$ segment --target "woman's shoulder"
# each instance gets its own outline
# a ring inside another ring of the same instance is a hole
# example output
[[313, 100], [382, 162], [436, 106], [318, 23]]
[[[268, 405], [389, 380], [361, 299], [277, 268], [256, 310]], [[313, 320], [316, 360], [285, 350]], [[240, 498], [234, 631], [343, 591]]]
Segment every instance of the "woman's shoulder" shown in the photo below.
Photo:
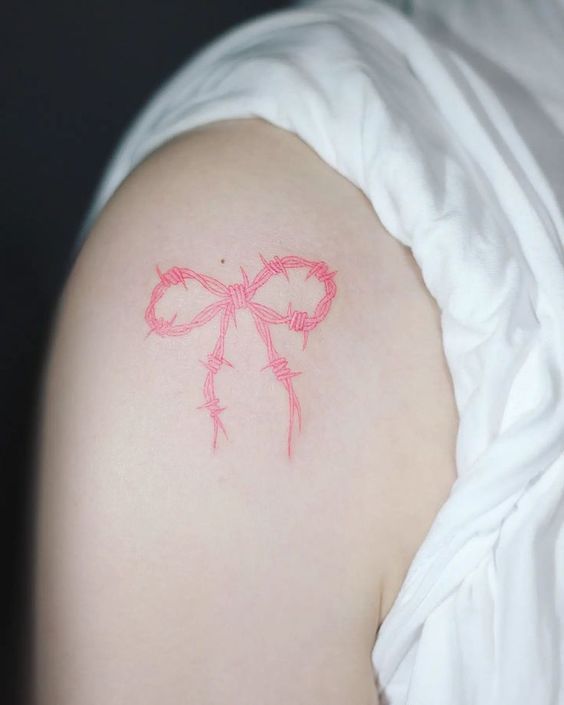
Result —
[[[40, 450], [37, 595], [39, 635], [49, 633], [50, 653], [39, 649], [38, 673], [55, 693], [70, 692], [74, 703], [104, 699], [118, 686], [133, 700], [141, 687], [155, 688], [154, 698], [208, 692], [210, 702], [265, 702], [268, 698], [329, 702], [327, 687], [337, 702], [361, 702], [373, 689], [369, 656], [381, 620], [390, 607], [409, 562], [451, 484], [454, 420], [448, 375], [441, 351], [439, 315], [409, 251], [384, 230], [367, 198], [294, 135], [257, 119], [216, 123], [180, 136], [151, 153], [124, 181], [99, 216], [78, 257], [61, 300], [45, 380]], [[180, 657], [155, 662], [155, 654], [175, 652]], [[151, 672], [150, 685], [139, 676]]]

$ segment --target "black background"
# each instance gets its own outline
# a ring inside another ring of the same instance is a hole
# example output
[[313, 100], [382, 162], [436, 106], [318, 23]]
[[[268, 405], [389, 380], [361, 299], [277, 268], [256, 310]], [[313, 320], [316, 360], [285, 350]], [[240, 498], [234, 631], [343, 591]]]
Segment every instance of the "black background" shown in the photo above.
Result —
[[262, 0], [195, 2], [132, 0], [84, 2], [59, 0], [55, 3], [3, 4], [0, 13], [0, 49], [2, 72], [0, 122], [2, 141], [2, 229], [0, 235], [0, 404], [0, 452], [2, 476], [2, 535], [6, 543], [2, 551], [3, 617], [0, 630], [6, 650], [0, 682], [0, 704], [27, 705], [28, 660], [30, 645], [30, 542], [33, 513], [31, 500], [34, 486], [33, 445], [39, 383], [54, 309], [68, 269], [72, 245], [103, 168], [125, 128], [153, 91], [201, 46], [242, 21], [291, 4]]

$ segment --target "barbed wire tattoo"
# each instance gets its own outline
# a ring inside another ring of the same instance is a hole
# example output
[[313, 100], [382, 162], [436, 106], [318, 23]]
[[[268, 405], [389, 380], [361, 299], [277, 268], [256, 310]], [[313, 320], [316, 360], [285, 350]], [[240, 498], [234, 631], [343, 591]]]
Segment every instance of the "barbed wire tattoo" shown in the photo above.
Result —
[[[301, 407], [292, 383], [293, 378], [303, 373], [289, 369], [287, 358], [279, 355], [272, 342], [270, 325], [286, 324], [290, 330], [303, 333], [302, 351], [306, 346], [309, 333], [326, 318], [337, 290], [334, 280], [336, 271], [330, 271], [325, 261], [314, 261], [295, 256], [276, 257], [267, 261], [259, 252], [263, 267], [251, 282], [241, 266], [243, 282], [226, 285], [214, 278], [183, 267], [173, 267], [164, 272], [156, 268], [159, 279], [152, 292], [145, 313], [145, 319], [150, 329], [148, 335], [155, 333], [161, 336], [183, 336], [219, 316], [219, 334], [215, 347], [205, 360], [199, 360], [208, 371], [203, 386], [204, 403], [197, 409], [207, 409], [213, 422], [213, 435], [212, 448], [216, 450], [219, 427], [229, 438], [219, 415], [228, 407], [221, 407], [214, 386], [215, 377], [223, 365], [234, 367], [224, 356], [225, 339], [231, 319], [236, 327], [236, 311], [240, 309], [248, 310], [266, 347], [268, 362], [260, 371], [270, 368], [287, 391], [289, 406], [289, 420], [287, 449], [289, 458], [292, 452], [292, 431], [296, 418], [301, 432]], [[290, 301], [285, 314], [281, 314], [269, 307], [253, 300], [256, 293], [271, 277], [282, 275], [289, 281], [289, 269], [307, 269], [306, 280], [313, 276], [324, 285], [325, 292], [311, 316], [305, 311], [294, 310]], [[181, 286], [187, 288], [188, 280], [194, 280], [208, 291], [220, 297], [218, 301], [207, 306], [187, 323], [176, 323], [177, 313], [169, 321], [157, 315], [156, 306], [171, 286]]]

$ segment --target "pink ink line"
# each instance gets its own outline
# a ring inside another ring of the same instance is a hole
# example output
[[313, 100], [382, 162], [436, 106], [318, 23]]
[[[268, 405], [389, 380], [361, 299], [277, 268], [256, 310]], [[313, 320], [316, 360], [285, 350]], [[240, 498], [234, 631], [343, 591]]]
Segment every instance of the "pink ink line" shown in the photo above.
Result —
[[[207, 408], [213, 423], [213, 450], [217, 448], [217, 438], [219, 427], [228, 439], [226, 430], [219, 416], [227, 408], [220, 406], [214, 387], [214, 379], [223, 364], [234, 367], [224, 356], [224, 345], [231, 317], [236, 327], [236, 309], [249, 309], [267, 351], [268, 363], [262, 370], [270, 367], [287, 392], [289, 405], [288, 455], [291, 459], [292, 443], [292, 431], [296, 416], [301, 432], [301, 408], [291, 380], [302, 373], [290, 369], [286, 358], [279, 355], [273, 344], [270, 329], [272, 324], [286, 324], [290, 330], [302, 332], [304, 336], [302, 350], [306, 347], [309, 333], [324, 320], [328, 313], [337, 290], [334, 280], [335, 271], [330, 271], [325, 261], [313, 261], [295, 256], [275, 257], [268, 261], [259, 253], [263, 266], [250, 284], [246, 273], [241, 266], [243, 282], [226, 285], [215, 279], [187, 268], [173, 267], [163, 273], [156, 267], [159, 280], [152, 292], [149, 304], [145, 312], [145, 319], [150, 328], [149, 334], [154, 332], [161, 336], [185, 336], [197, 327], [201, 327], [218, 315], [220, 316], [219, 336], [213, 350], [202, 363], [207, 369], [203, 390], [205, 401], [198, 409]], [[282, 275], [289, 281], [288, 269], [308, 269], [306, 280], [313, 276], [325, 286], [325, 292], [311, 316], [306, 312], [293, 310], [290, 302], [285, 315], [253, 300], [256, 292], [273, 276]], [[180, 285], [187, 289], [187, 280], [194, 280], [208, 291], [218, 296], [219, 300], [207, 306], [187, 323], [176, 323], [177, 313], [169, 321], [155, 314], [157, 305], [170, 287]]]

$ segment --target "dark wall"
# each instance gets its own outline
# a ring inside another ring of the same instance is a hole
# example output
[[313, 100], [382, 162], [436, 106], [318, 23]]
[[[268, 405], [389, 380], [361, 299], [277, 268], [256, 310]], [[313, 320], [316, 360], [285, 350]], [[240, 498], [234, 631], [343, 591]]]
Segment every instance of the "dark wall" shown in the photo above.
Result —
[[3, 72], [0, 114], [2, 166], [0, 253], [0, 458], [3, 484], [1, 515], [4, 522], [3, 586], [1, 635], [8, 650], [0, 680], [0, 704], [26, 705], [26, 662], [29, 652], [30, 548], [34, 470], [32, 461], [38, 385], [51, 317], [66, 274], [72, 243], [104, 166], [125, 127], [159, 84], [202, 45], [244, 20], [290, 4], [271, 0], [209, 0], [205, 2], [162, 0], [120, 1], [98, 0], [88, 3], [66, 0], [49, 3], [3, 4], [0, 13], [0, 49]]

